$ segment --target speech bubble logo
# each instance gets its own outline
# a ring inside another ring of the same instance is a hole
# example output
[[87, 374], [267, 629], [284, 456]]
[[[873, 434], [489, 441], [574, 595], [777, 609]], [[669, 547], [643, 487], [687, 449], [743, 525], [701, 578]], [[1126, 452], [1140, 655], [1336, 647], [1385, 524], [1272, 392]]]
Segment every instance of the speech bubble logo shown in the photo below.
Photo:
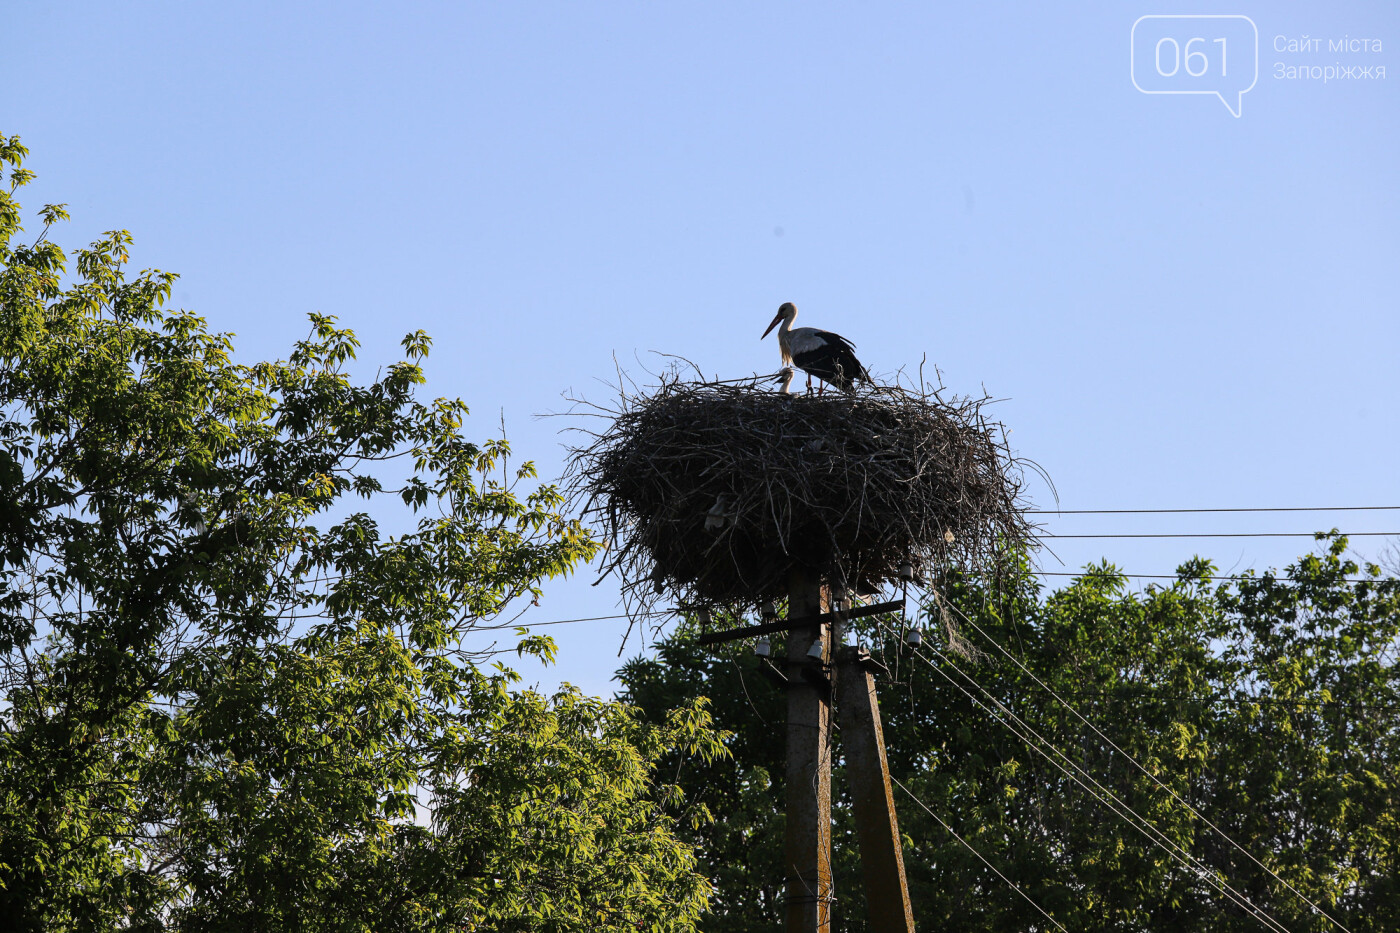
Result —
[[1241, 116], [1243, 95], [1256, 85], [1258, 73], [1258, 29], [1249, 16], [1217, 14], [1213, 15], [1144, 15], [1132, 25], [1130, 44], [1130, 71], [1134, 86], [1144, 94], [1204, 94], [1217, 96], [1235, 118]]

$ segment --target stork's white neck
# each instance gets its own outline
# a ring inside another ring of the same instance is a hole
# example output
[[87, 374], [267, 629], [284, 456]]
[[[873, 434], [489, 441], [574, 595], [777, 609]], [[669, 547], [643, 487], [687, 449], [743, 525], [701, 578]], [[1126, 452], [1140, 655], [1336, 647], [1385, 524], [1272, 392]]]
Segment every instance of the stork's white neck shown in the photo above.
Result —
[[790, 314], [785, 314], [781, 321], [777, 333], [782, 360], [785, 365], [790, 367], [793, 363], [792, 354], [792, 324], [798, 314], [795, 308]]

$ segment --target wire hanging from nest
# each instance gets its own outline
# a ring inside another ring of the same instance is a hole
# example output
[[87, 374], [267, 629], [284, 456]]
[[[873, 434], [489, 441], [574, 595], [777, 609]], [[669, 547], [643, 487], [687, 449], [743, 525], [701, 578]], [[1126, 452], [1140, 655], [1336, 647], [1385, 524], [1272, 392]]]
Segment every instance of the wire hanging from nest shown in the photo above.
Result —
[[583, 430], [589, 442], [572, 450], [565, 482], [572, 505], [608, 544], [601, 576], [618, 573], [628, 608], [650, 609], [666, 591], [686, 605], [748, 608], [786, 595], [789, 576], [796, 569], [862, 592], [899, 579], [901, 565], [911, 564], [923, 574], [955, 568], [996, 573], [1004, 557], [1029, 545], [1033, 530], [1021, 501], [1026, 461], [1011, 455], [1002, 424], [985, 417], [990, 397], [943, 399], [940, 387], [891, 385], [817, 396], [781, 394], [766, 387], [768, 377], [723, 381], [684, 378], [674, 369], [641, 391], [622, 389], [610, 405], [579, 403], [605, 422], [599, 431]]

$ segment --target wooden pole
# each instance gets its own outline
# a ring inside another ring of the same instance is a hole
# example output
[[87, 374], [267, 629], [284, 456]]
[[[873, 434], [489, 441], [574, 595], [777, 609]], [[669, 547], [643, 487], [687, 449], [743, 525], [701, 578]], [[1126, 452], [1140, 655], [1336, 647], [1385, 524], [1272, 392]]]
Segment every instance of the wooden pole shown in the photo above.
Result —
[[906, 877], [873, 675], [866, 665], [868, 654], [861, 648], [849, 646], [839, 649], [838, 662], [837, 704], [841, 721], [842, 744], [851, 794], [871, 929], [891, 933], [913, 933], [914, 925]]
[[[817, 637], [823, 638], [824, 659], [829, 659], [832, 646], [828, 625], [824, 623], [792, 631], [788, 638], [789, 681], [788, 694], [785, 851], [786, 879], [785, 933], [829, 933], [832, 890], [831, 861], [831, 754], [830, 741], [831, 715], [829, 684], [823, 685], [823, 666], [807, 655]], [[789, 577], [789, 616], [817, 616], [826, 611], [820, 580], [796, 570]]]

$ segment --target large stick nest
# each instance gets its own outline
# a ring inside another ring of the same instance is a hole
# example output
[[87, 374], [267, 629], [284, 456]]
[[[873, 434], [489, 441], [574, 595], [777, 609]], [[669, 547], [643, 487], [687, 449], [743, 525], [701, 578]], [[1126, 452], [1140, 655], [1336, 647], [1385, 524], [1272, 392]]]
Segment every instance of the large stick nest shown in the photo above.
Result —
[[1023, 472], [1006, 445], [1004, 428], [983, 415], [988, 398], [943, 400], [935, 390], [884, 386], [849, 394], [785, 395], [759, 387], [757, 379], [739, 384], [685, 381], [671, 374], [649, 393], [623, 394], [614, 408], [594, 408], [607, 422], [586, 447], [574, 449], [568, 479], [571, 497], [608, 544], [604, 573], [619, 572], [628, 604], [648, 606], [666, 589], [687, 605], [748, 606], [785, 595], [793, 569], [866, 592], [898, 579], [902, 564], [924, 574], [955, 568], [985, 570], [1029, 540], [1031, 531], [1019, 502]]

